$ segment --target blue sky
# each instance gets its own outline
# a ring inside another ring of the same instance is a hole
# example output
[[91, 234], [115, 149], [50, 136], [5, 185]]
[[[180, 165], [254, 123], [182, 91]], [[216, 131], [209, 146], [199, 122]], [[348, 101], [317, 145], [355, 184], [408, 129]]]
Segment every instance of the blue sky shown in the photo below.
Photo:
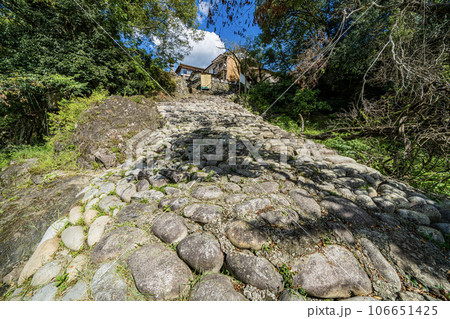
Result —
[[223, 47], [232, 43], [236, 43], [241, 44], [245, 43], [245, 37], [235, 34], [238, 30], [242, 31], [246, 29], [245, 35], [253, 37], [259, 33], [259, 28], [256, 26], [248, 27], [245, 23], [245, 19], [248, 18], [248, 14], [253, 12], [253, 8], [248, 8], [244, 16], [236, 15], [232, 26], [227, 26], [223, 27], [222, 24], [224, 21], [223, 12], [219, 13], [219, 15], [214, 15], [214, 25], [207, 26], [207, 17], [209, 9], [209, 2], [204, 2], [200, 0], [196, 0], [199, 8], [197, 16], [197, 20], [200, 24], [199, 29], [205, 30], [205, 35], [204, 40], [197, 42], [191, 42], [192, 49], [191, 54], [185, 57], [182, 63], [200, 67], [205, 67], [209, 65], [212, 60], [224, 51]]

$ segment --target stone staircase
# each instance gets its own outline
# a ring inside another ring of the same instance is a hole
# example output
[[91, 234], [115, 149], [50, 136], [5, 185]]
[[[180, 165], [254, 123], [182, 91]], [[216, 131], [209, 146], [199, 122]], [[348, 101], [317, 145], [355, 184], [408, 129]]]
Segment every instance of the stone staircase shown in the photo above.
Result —
[[271, 125], [224, 97], [193, 95], [175, 101], [159, 103], [158, 109], [167, 124], [162, 129], [152, 132], [143, 132], [130, 141], [126, 163], [93, 180], [78, 196], [79, 204], [49, 228], [33, 255], [20, 271], [7, 295], [8, 300], [319, 300], [445, 300], [450, 292], [448, 252], [439, 247], [450, 230], [450, 213], [448, 209], [405, 185], [385, 177], [378, 172], [311, 141], [305, 140]]

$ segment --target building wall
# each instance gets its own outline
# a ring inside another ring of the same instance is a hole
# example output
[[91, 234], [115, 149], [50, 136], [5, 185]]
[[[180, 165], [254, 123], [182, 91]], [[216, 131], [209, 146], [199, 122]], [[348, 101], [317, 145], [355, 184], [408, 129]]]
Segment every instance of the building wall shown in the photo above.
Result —
[[239, 70], [237, 62], [233, 56], [232, 55], [228, 55], [227, 58], [227, 80], [233, 82], [237, 80], [238, 82], [239, 80]]

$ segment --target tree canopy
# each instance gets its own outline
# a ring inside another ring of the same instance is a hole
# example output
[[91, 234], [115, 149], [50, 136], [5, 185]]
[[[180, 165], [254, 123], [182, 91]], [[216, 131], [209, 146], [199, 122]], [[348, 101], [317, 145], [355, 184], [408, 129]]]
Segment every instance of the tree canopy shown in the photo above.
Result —
[[54, 106], [53, 101], [71, 94], [82, 94], [91, 92], [95, 89], [104, 89], [113, 94], [142, 94], [161, 89], [154, 79], [161, 83], [165, 90], [173, 90], [173, 85], [161, 68], [171, 62], [181, 59], [189, 48], [189, 36], [199, 37], [188, 29], [195, 29], [197, 8], [194, 0], [138, 1], [111, 0], [107, 1], [78, 0], [4, 0], [0, 4], [0, 129], [0, 139], [4, 142], [29, 142], [34, 138], [40, 138], [46, 131], [47, 111], [51, 111]]

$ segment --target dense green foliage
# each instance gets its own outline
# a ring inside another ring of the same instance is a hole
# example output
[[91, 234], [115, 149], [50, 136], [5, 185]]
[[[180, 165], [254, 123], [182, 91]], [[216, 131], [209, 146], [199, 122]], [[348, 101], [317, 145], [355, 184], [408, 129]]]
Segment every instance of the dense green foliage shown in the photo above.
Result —
[[[54, 170], [60, 169], [67, 170], [78, 170], [77, 162], [78, 152], [75, 145], [69, 143], [72, 139], [72, 135], [75, 129], [76, 125], [80, 123], [82, 113], [87, 111], [93, 105], [99, 103], [104, 100], [107, 96], [106, 92], [102, 92], [94, 91], [90, 97], [86, 98], [79, 97], [68, 100], [63, 99], [60, 103], [59, 112], [50, 114], [49, 119], [49, 129], [51, 133], [46, 139], [46, 141], [35, 145], [16, 145], [10, 144], [4, 148], [0, 154], [0, 170], [8, 165], [11, 161], [20, 162], [27, 159], [34, 158], [39, 161], [33, 168], [34, 173], [48, 173]], [[67, 143], [67, 147], [61, 150], [55, 149], [55, 143]]]
[[[168, 0], [163, 3], [156, 0], [131, 2], [118, 0], [109, 1], [35, 0], [5, 0], [0, 5], [0, 118], [0, 143], [31, 143], [41, 139], [48, 129], [48, 113], [56, 110], [56, 102], [62, 98], [91, 94], [96, 89], [104, 89], [113, 94], [149, 94], [156, 90], [162, 89], [154, 80], [158, 81], [165, 90], [170, 92], [174, 90], [174, 83], [161, 68], [169, 61], [181, 58], [188, 44], [186, 35], [179, 30], [195, 27], [196, 9], [195, 1]], [[143, 48], [155, 48], [155, 41], [161, 44], [151, 53]]]

